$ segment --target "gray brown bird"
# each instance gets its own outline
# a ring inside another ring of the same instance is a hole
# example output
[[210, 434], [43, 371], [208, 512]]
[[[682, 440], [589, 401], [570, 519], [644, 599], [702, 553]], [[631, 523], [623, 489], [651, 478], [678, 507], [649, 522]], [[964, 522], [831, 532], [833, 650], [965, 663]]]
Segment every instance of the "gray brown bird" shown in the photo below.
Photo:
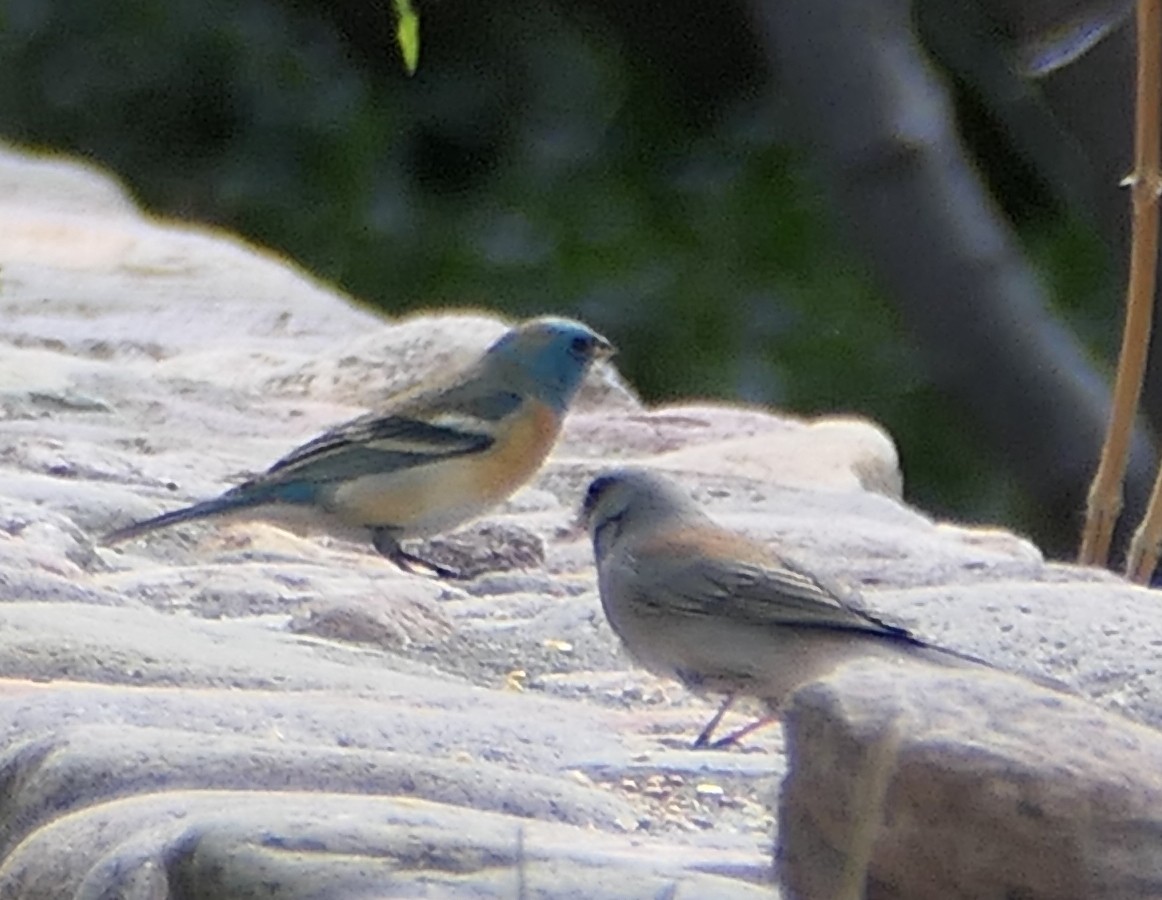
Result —
[[[694, 692], [725, 694], [726, 701], [699, 735], [693, 746], [726, 746], [777, 718], [777, 711], [797, 687], [825, 676], [844, 662], [858, 658], [919, 659], [954, 666], [988, 666], [981, 660], [928, 644], [912, 634], [855, 607], [834, 584], [783, 557], [761, 543], [717, 525], [677, 484], [649, 471], [626, 468], [600, 474], [590, 485], [580, 515], [592, 538], [602, 605], [612, 628], [636, 662], [656, 674], [677, 679]], [[736, 694], [763, 699], [772, 714], [711, 745], [711, 736]]]

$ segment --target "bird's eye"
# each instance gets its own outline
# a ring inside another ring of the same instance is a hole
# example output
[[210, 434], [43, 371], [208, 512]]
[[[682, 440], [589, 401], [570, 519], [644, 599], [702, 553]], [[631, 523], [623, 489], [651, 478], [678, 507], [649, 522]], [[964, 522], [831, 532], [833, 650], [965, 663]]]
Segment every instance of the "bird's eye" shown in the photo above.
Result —
[[583, 512], [587, 517], [592, 513], [605, 489], [612, 483], [612, 479], [607, 476], [595, 479], [591, 484], [587, 492], [582, 505]]
[[571, 344], [571, 348], [574, 353], [581, 355], [588, 354], [591, 350], [593, 343], [590, 337], [583, 336], [577, 336], [572, 339]]

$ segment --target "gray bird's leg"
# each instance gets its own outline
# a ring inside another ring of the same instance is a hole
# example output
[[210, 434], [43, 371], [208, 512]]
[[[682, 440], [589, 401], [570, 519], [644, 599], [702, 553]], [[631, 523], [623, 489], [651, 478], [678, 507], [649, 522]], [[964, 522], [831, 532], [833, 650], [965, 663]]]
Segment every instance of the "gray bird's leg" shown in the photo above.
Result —
[[733, 703], [734, 699], [734, 694], [728, 694], [719, 708], [694, 741], [692, 745], [692, 749], [701, 749], [711, 746], [710, 740], [714, 732], [720, 723], [723, 717]]
[[758, 719], [718, 740], [710, 745], [710, 749], [724, 749], [735, 744], [744, 737], [760, 729], [778, 721], [778, 715], [769, 715]]
[[403, 549], [390, 527], [374, 527], [370, 529], [373, 545], [380, 554], [393, 563], [403, 571], [414, 574], [419, 574], [418, 569], [427, 570], [440, 578], [457, 579], [462, 576], [459, 571], [422, 558]]

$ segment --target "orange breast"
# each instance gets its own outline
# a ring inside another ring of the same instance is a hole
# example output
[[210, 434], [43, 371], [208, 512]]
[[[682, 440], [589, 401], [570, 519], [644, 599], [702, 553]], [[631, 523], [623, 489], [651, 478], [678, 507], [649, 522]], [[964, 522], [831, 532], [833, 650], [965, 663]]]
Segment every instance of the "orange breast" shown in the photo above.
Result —
[[528, 401], [527, 411], [522, 411], [506, 422], [496, 442], [488, 451], [472, 458], [471, 465], [474, 470], [472, 479], [477, 489], [493, 502], [500, 502], [529, 480], [540, 468], [555, 444], [560, 428], [560, 420], [550, 408], [535, 401]]

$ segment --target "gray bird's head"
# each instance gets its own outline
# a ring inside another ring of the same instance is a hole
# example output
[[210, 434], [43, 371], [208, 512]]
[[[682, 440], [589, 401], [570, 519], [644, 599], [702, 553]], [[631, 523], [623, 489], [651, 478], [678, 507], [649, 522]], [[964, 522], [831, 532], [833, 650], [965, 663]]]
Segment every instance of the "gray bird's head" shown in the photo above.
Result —
[[595, 361], [613, 355], [614, 347], [608, 340], [580, 322], [562, 318], [545, 317], [528, 320], [514, 327], [489, 348], [484, 358], [488, 365], [502, 368], [512, 384], [550, 406], [560, 414], [565, 412], [580, 386], [588, 369]]
[[621, 537], [644, 535], [656, 528], [671, 524], [676, 516], [688, 522], [703, 522], [709, 520], [689, 494], [673, 481], [648, 470], [636, 468], [622, 468], [600, 473], [589, 486], [579, 514], [592, 539], [598, 566]]

